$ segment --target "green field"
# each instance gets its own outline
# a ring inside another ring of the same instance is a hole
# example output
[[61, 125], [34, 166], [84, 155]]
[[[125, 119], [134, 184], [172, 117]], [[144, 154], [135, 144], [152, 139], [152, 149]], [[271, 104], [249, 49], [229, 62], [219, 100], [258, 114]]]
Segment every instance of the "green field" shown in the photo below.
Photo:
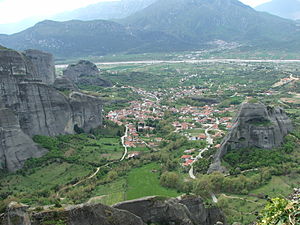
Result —
[[139, 198], [146, 196], [152, 196], [156, 195], [160, 196], [173, 197], [180, 195], [176, 190], [169, 189], [162, 187], [159, 183], [159, 174], [158, 172], [160, 168], [160, 165], [156, 163], [151, 163], [140, 168], [136, 168], [129, 172], [127, 177], [128, 185], [128, 189], [126, 194], [128, 200]]
[[109, 184], [108, 184], [97, 186], [95, 190], [93, 192], [93, 196], [99, 196], [90, 202], [96, 203], [100, 203], [108, 205], [112, 205], [122, 201], [126, 200], [126, 188], [127, 184], [125, 178], [121, 178]]

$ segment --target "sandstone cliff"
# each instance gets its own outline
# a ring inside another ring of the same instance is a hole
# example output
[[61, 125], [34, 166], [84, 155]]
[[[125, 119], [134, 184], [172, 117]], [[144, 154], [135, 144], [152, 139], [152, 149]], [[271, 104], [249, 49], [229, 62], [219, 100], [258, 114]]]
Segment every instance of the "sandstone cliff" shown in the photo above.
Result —
[[72, 64], [67, 67], [63, 72], [63, 76], [69, 79], [75, 83], [77, 84], [86, 85], [92, 85], [97, 86], [110, 87], [112, 86], [111, 82], [105, 80], [101, 78], [100, 73], [100, 72], [95, 64], [89, 61], [84, 60], [80, 60], [77, 64]]
[[157, 197], [151, 197], [120, 203], [112, 207], [107, 206], [100, 204], [85, 204], [69, 207], [62, 209], [56, 209], [39, 212], [30, 211], [27, 206], [15, 202], [10, 204], [7, 212], [0, 221], [0, 225], [29, 225], [52, 224], [57, 224], [57, 223], [69, 225], [144, 225], [152, 223], [154, 224], [175, 225], [214, 225], [218, 222], [221, 224], [225, 224], [225, 220], [221, 211], [216, 208], [205, 208], [202, 200], [195, 196], [188, 196], [183, 198], [164, 199]]
[[[39, 157], [46, 151], [37, 147], [30, 138], [35, 135], [43, 135], [52, 136], [62, 134], [74, 133], [74, 126], [76, 125], [87, 131], [102, 124], [102, 101], [98, 99], [79, 93], [74, 93], [67, 97], [47, 84], [51, 84], [55, 76], [55, 72], [51, 62], [52, 56], [36, 51], [27, 51], [25, 54], [10, 50], [0, 50], [0, 117], [6, 117], [8, 121], [2, 121], [0, 125], [2, 131], [0, 142], [0, 169], [7, 169], [10, 171], [14, 171], [22, 167], [25, 160], [32, 157]], [[12, 115], [8, 117], [8, 110]], [[12, 131], [15, 133], [13, 136]]]
[[284, 138], [287, 134], [293, 130], [292, 122], [281, 108], [277, 107], [276, 108], [268, 107], [263, 104], [259, 103], [243, 103], [235, 120], [233, 126], [231, 130], [224, 139], [219, 150], [217, 152], [214, 157], [214, 162], [210, 167], [208, 172], [210, 173], [215, 171], [219, 171], [224, 172], [225, 168], [221, 168], [221, 161], [222, 157], [226, 154], [228, 150], [232, 149], [236, 149], [249, 148], [253, 147], [265, 149], [271, 149], [282, 145]]

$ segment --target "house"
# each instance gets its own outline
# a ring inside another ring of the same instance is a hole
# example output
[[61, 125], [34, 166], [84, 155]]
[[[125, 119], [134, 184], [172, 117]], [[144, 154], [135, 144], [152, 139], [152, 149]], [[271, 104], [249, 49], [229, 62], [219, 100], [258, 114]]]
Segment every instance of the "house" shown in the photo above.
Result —
[[191, 155], [183, 155], [182, 157], [181, 155], [181, 160], [185, 162], [186, 162], [191, 159], [192, 159], [193, 156]]
[[205, 140], [207, 137], [205, 134], [201, 134], [197, 137], [201, 140]]
[[139, 158], [140, 154], [140, 152], [132, 152], [130, 153], [129, 153], [127, 157], [128, 159]]
[[193, 159], [191, 159], [187, 160], [184, 164], [183, 162], [183, 166], [187, 166], [191, 165], [194, 161]]

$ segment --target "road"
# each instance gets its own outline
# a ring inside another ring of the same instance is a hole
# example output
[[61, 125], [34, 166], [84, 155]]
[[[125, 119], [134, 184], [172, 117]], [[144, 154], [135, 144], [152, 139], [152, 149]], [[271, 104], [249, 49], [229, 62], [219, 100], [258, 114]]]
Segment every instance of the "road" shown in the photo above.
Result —
[[[209, 146], [203, 149], [202, 149], [196, 157], [194, 161], [191, 165], [191, 167], [189, 171], [189, 175], [191, 179], [196, 179], [195, 175], [194, 174], [194, 169], [193, 164], [200, 159], [204, 158], [203, 157], [202, 154], [208, 150], [211, 146], [213, 143], [213, 139], [209, 133], [209, 131], [212, 127], [214, 125], [209, 125], [209, 126], [205, 131], [205, 133], [207, 137], [206, 142], [207, 140], [208, 145]], [[218, 200], [214, 193], [210, 193], [211, 197], [214, 203], [218, 203]], [[219, 124], [219, 120], [217, 118], [217, 124]]]
[[127, 146], [125, 144], [125, 138], [129, 137], [128, 136], [128, 125], [124, 126], [126, 127], [125, 135], [121, 137], [121, 141], [124, 148], [124, 153], [121, 159], [119, 160], [122, 161], [125, 159], [125, 158], [128, 152]]
[[191, 167], [189, 171], [189, 175], [192, 179], [196, 179], [195, 175], [194, 174], [194, 169], [193, 164], [200, 159], [204, 158], [203, 157], [202, 154], [208, 150], [213, 143], [213, 138], [212, 140], [211, 136], [208, 131], [212, 128], [213, 125], [209, 125], [209, 126], [205, 131], [206, 136], [207, 136], [206, 140], [208, 144], [208, 147], [204, 148], [205, 149], [200, 150], [199, 154], [197, 155], [195, 159], [191, 165]]

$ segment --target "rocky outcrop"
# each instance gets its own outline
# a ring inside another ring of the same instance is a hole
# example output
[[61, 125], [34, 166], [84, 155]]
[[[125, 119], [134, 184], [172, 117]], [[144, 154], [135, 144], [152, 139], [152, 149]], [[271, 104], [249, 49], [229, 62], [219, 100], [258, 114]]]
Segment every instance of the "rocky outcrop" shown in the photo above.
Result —
[[39, 157], [46, 153], [46, 150], [41, 148], [34, 143], [31, 138], [22, 131], [20, 126], [19, 121], [16, 116], [12, 110], [3, 107], [0, 111], [0, 162], [1, 162], [0, 169], [5, 168], [10, 171], [13, 171], [17, 169], [20, 169], [26, 159], [35, 157]]
[[111, 82], [105, 80], [101, 78], [99, 70], [95, 64], [89, 61], [84, 60], [80, 60], [77, 64], [72, 64], [68, 66], [66, 70], [63, 71], [63, 76], [69, 79], [75, 83], [77, 84], [84, 85], [90, 85], [97, 86], [110, 87], [112, 86]]
[[38, 80], [40, 80], [44, 83], [50, 85], [54, 83], [55, 79], [55, 68], [53, 56], [51, 54], [36, 50], [26, 50], [24, 53], [26, 57], [30, 60], [33, 65], [35, 72], [36, 70], [37, 77], [34, 77]]
[[60, 221], [60, 224], [77, 225], [142, 225], [151, 224], [178, 225], [205, 225], [226, 224], [222, 212], [217, 208], [205, 208], [202, 200], [195, 196], [187, 196], [183, 198], [164, 199], [157, 197], [151, 197], [120, 203], [112, 207], [107, 206], [100, 204], [85, 204], [58, 209], [49, 210], [38, 212], [31, 211], [24, 205], [16, 203], [11, 203], [9, 206], [7, 211], [3, 217], [1, 225], [30, 225], [51, 224], [55, 224]]
[[80, 205], [69, 207], [63, 210], [62, 209], [56, 210], [48, 210], [44, 212], [32, 212], [28, 211], [28, 207], [17, 203], [11, 203], [6, 214], [4, 216], [2, 223], [0, 222], [1, 225], [31, 225], [52, 224], [85, 225], [146, 225], [140, 218], [127, 211], [121, 210], [116, 209], [111, 207], [100, 204], [92, 205]]
[[[40, 135], [53, 136], [61, 134], [72, 134], [76, 125], [86, 131], [99, 126], [102, 124], [102, 101], [96, 98], [79, 93], [74, 93], [67, 97], [52, 87], [44, 83], [50, 81], [48, 76], [39, 78], [42, 74], [46, 75], [47, 70], [51, 74], [54, 73], [52, 66], [46, 69], [45, 65], [50, 57], [48, 56], [42, 60], [37, 52], [29, 51], [32, 57], [27, 57], [25, 54], [10, 50], [0, 50], [0, 116], [5, 117], [7, 121], [1, 121], [0, 158], [0, 169], [7, 169], [10, 171], [14, 171], [22, 167], [26, 159], [33, 157], [38, 157], [45, 153], [45, 150], [40, 149], [31, 141], [31, 137], [35, 135]], [[39, 69], [39, 61], [43, 60]], [[10, 117], [7, 112], [12, 112]], [[33, 55], [37, 55], [33, 60]]]
[[221, 168], [221, 160], [224, 155], [231, 149], [238, 149], [249, 148], [253, 147], [265, 149], [270, 149], [281, 146], [283, 144], [284, 138], [287, 134], [293, 130], [293, 126], [291, 121], [282, 109], [278, 107], [268, 107], [263, 104], [259, 103], [243, 103], [235, 120], [232, 129], [224, 139], [219, 150], [217, 152], [214, 157], [214, 162], [210, 167], [208, 172], [210, 173], [215, 171], [219, 171], [224, 172], [225, 168]]
[[66, 77], [57, 77], [55, 80], [54, 85], [53, 83], [54, 88], [55, 88], [60, 91], [79, 91], [78, 87], [70, 80]]
[[188, 196], [176, 198], [166, 199], [158, 197], [153, 196], [135, 200], [123, 202], [115, 205], [112, 207], [128, 211], [142, 218], [143, 221], [147, 224], [162, 224], [171, 225], [175, 224], [182, 225], [214, 225], [219, 221], [225, 223], [225, 219], [221, 211], [217, 208], [205, 208], [203, 201], [201, 198], [194, 196]]

